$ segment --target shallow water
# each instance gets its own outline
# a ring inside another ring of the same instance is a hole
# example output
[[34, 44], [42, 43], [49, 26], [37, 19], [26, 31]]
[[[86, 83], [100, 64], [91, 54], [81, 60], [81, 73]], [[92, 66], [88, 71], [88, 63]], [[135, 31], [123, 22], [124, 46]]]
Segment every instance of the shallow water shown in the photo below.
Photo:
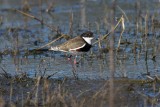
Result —
[[[29, 49], [29, 50], [37, 48], [46, 44], [56, 38], [55, 33], [45, 26], [41, 26], [39, 22], [30, 18], [26, 17], [21, 14], [17, 12], [13, 11], [13, 9], [22, 9], [29, 4], [29, 13], [41, 19], [46, 23], [60, 28], [62, 33], [69, 34], [69, 28], [71, 13], [73, 13], [73, 35], [81, 34], [86, 30], [90, 30], [94, 32], [96, 38], [110, 30], [110, 22], [107, 20], [112, 19], [110, 16], [111, 6], [111, 2], [107, 1], [99, 0], [89, 0], [85, 2], [83, 0], [79, 1], [70, 0], [66, 1], [59, 0], [57, 1], [46, 1], [41, 4], [35, 1], [26, 3], [14, 1], [6, 0], [0, 0], [0, 16], [1, 20], [0, 31], [0, 51], [2, 52], [5, 50], [19, 50], [22, 52], [14, 56], [10, 55], [2, 55], [0, 66], [7, 71], [7, 73], [14, 75], [21, 73], [25, 73], [32, 77], [40, 75], [42, 76], [46, 76], [54, 74], [51, 78], [56, 78], [73, 77], [72, 71], [72, 67], [67, 60], [63, 53], [58, 52], [48, 52], [38, 55], [34, 55], [24, 56], [24, 50]], [[122, 51], [118, 55], [118, 59], [115, 58], [115, 77], [125, 77], [137, 79], [146, 77], [145, 73], [150, 72], [150, 76], [159, 75], [159, 48], [158, 50], [159, 42], [159, 32], [157, 29], [154, 37], [150, 26], [149, 31], [148, 41], [154, 41], [152, 42], [148, 42], [148, 58], [145, 62], [145, 49], [140, 47], [142, 44], [142, 36], [144, 31], [139, 31], [136, 37], [135, 33], [136, 27], [135, 23], [136, 23], [137, 12], [141, 12], [140, 16], [145, 17], [146, 13], [151, 16], [155, 16], [156, 19], [158, 19], [159, 9], [159, 4], [158, 0], [151, 1], [149, 0], [144, 1], [118, 0], [117, 4], [125, 13], [129, 20], [125, 20], [125, 24], [126, 28], [123, 36], [123, 40], [126, 40], [132, 43], [129, 45], [121, 45]], [[110, 76], [109, 71], [109, 53], [100, 53], [98, 46], [98, 44], [92, 48], [92, 55], [91, 52], [84, 55], [84, 57], [81, 61], [77, 68], [78, 77], [81, 79], [106, 79]], [[115, 35], [115, 46], [117, 46], [118, 41], [121, 30], [121, 28], [117, 28]], [[122, 13], [118, 7], [116, 6], [115, 17], [121, 17]], [[54, 6], [48, 14], [46, 10], [52, 2]], [[157, 50], [156, 51], [156, 61], [152, 60], [153, 49]], [[138, 45], [135, 51], [136, 53], [135, 55], [133, 47], [134, 45], [136, 39]], [[51, 45], [56, 45], [66, 41], [63, 39]], [[136, 10], [135, 5], [139, 3], [140, 10]], [[102, 48], [106, 47], [106, 43], [102, 43]], [[142, 21], [142, 30], [144, 27], [144, 21]]]
[[[60, 86], [65, 88], [63, 91], [71, 92], [71, 95], [76, 96], [80, 96], [88, 101], [93, 93], [93, 97], [99, 93], [99, 97], [97, 97], [97, 101], [93, 98], [92, 98], [95, 103], [99, 104], [99, 101], [106, 107], [110, 98], [109, 93], [109, 81], [105, 81], [110, 78], [110, 55], [107, 49], [109, 46], [110, 39], [114, 36], [114, 45], [116, 50], [120, 34], [122, 30], [121, 23], [115, 31], [115, 35], [111, 35], [105, 40], [101, 42], [101, 47], [97, 44], [93, 46], [90, 52], [78, 56], [77, 60], [82, 58], [76, 68], [77, 74], [80, 81], [75, 80], [72, 72], [73, 68], [64, 53], [47, 51], [36, 53], [28, 53], [28, 50], [36, 49], [50, 42], [58, 37], [54, 31], [44, 25], [33, 19], [25, 16], [15, 11], [14, 9], [22, 10], [29, 9], [24, 11], [39, 18], [49, 25], [60, 28], [61, 33], [70, 35], [73, 37], [82, 33], [88, 30], [93, 31], [95, 38], [94, 42], [101, 36], [110, 31], [112, 25], [111, 20], [115, 18], [115, 27], [118, 19], [123, 15], [125, 19], [125, 30], [123, 34], [122, 41], [123, 42], [120, 46], [120, 51], [117, 53], [114, 49], [114, 59], [115, 71], [114, 76], [116, 77], [114, 89], [116, 93], [115, 102], [114, 102], [116, 106], [122, 105], [123, 106], [158, 106], [160, 101], [159, 92], [159, 88], [160, 64], [160, 56], [159, 54], [160, 50], [159, 46], [160, 40], [160, 34], [159, 27], [155, 27], [152, 22], [154, 19], [159, 22], [160, 4], [159, 0], [117, 0], [117, 5], [115, 8], [114, 16], [112, 16], [113, 6], [111, 1], [103, 0], [52, 0], [54, 1], [48, 0], [40, 2], [40, 0], [36, 0], [32, 1], [26, 0], [21, 1], [17, 0], [0, 0], [0, 70], [1, 88], [0, 92], [6, 101], [10, 101], [11, 91], [10, 85], [13, 85], [13, 102], [17, 100], [27, 98], [29, 94], [27, 92], [33, 92], [33, 87], [37, 86], [35, 80], [38, 76], [54, 78], [48, 80], [50, 83], [51, 93], [59, 90]], [[16, 80], [16, 78], [3, 78], [5, 72], [14, 76], [18, 75], [20, 79]], [[66, 41], [65, 39], [60, 39], [51, 45], [55, 46]], [[73, 21], [72, 30], [70, 31], [71, 14], [73, 13]], [[44, 88], [47, 84], [40, 84], [40, 88]], [[49, 12], [46, 11], [50, 6], [52, 7]], [[26, 74], [30, 78], [25, 78], [24, 74]], [[148, 80], [156, 80], [152, 82], [148, 82]], [[77, 98], [76, 100], [81, 102], [81, 100]], [[9, 81], [15, 81], [13, 84]], [[66, 96], [67, 100], [70, 95]], [[158, 79], [154, 79], [156, 75]], [[89, 101], [86, 105], [90, 105]], [[93, 106], [95, 106], [93, 102], [91, 102]], [[41, 91], [38, 95], [41, 96]], [[146, 49], [147, 51], [147, 58], [146, 55]], [[146, 32], [147, 36], [144, 35]], [[44, 47], [49, 48], [50, 46]], [[146, 79], [146, 83], [144, 83]], [[24, 95], [20, 96], [24, 93]]]

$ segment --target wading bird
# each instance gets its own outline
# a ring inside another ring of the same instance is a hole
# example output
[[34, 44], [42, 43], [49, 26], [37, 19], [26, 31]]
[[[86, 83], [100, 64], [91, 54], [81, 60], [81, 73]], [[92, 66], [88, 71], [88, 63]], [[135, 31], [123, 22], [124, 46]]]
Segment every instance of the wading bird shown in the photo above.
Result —
[[[67, 52], [73, 54], [75, 54], [77, 56], [78, 53], [83, 52], [88, 52], [92, 46], [91, 43], [92, 38], [93, 40], [93, 33], [89, 31], [88, 31], [84, 33], [79, 36], [78, 36], [63, 43], [57, 46], [53, 47], [52, 46], [50, 50], [57, 51]], [[76, 62], [76, 57], [74, 60], [74, 65]]]
[[76, 70], [75, 66], [74, 66], [77, 62], [76, 59], [78, 53], [87, 52], [89, 51], [92, 46], [91, 43], [92, 38], [93, 40], [93, 33], [89, 31], [88, 31], [84, 33], [79, 36], [78, 36], [63, 43], [57, 46], [53, 47], [50, 48], [50, 50], [56, 51], [60, 51], [73, 54], [75, 55], [74, 61], [74, 65], [73, 64], [71, 60], [71, 56], [70, 58], [68, 58], [71, 62], [73, 69], [73, 73], [75, 78], [77, 78], [76, 73], [75, 75]]

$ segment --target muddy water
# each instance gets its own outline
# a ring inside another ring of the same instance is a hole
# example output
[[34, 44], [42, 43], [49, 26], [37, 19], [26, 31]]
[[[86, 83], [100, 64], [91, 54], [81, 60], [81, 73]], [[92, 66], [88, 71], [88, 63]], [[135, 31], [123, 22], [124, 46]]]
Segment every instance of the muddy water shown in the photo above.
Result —
[[[57, 52], [46, 52], [42, 54], [38, 55], [32, 55], [24, 56], [24, 50], [29, 50], [37, 48], [51, 41], [56, 38], [55, 33], [45, 26], [42, 26], [39, 22], [14, 11], [13, 9], [17, 9], [22, 10], [28, 7], [29, 13], [39, 18], [44, 20], [44, 22], [50, 25], [60, 28], [62, 33], [69, 34], [70, 18], [73, 12], [73, 30], [71, 34], [74, 36], [82, 33], [86, 30], [90, 30], [94, 32], [95, 39], [102, 35], [103, 35], [110, 30], [110, 23], [108, 20], [113, 19], [110, 16], [111, 6], [111, 1], [97, 0], [77, 1], [73, 0], [61, 1], [63, 0], [51, 1], [42, 1], [42, 3], [36, 2], [38, 1], [19, 2], [19, 0], [9, 1], [11, 0], [0, 0], [0, 51], [4, 53], [4, 50], [20, 50], [20, 54], [10, 55], [2, 55], [0, 66], [8, 73], [15, 75], [22, 73], [25, 73], [31, 77], [35, 77], [39, 75], [46, 76], [54, 74], [51, 78], [56, 78], [73, 77], [72, 71], [72, 67], [67, 60], [63, 53]], [[145, 74], [150, 72], [150, 76], [159, 75], [160, 64], [159, 56], [158, 51], [159, 53], [158, 45], [159, 47], [159, 33], [157, 29], [153, 33], [151, 29], [151, 23], [149, 29], [148, 41], [153, 41], [151, 42], [147, 42], [147, 49], [148, 53], [147, 60], [145, 60], [145, 46], [142, 42], [144, 33], [144, 26], [145, 24], [144, 19], [147, 13], [148, 17], [154, 16], [158, 20], [159, 12], [159, 4], [158, 0], [152, 0], [154, 1], [146, 0], [135, 1], [127, 0], [118, 0], [117, 4], [120, 8], [116, 7], [115, 13], [115, 17], [121, 17], [124, 11], [129, 20], [125, 19], [126, 28], [123, 36], [123, 40], [128, 40], [131, 44], [127, 45], [122, 44], [121, 47], [122, 50], [115, 59], [115, 77], [125, 77], [137, 79], [146, 77]], [[95, 45], [90, 52], [84, 55], [84, 58], [80, 62], [77, 68], [77, 74], [80, 79], [108, 79], [109, 75], [109, 53], [102, 53], [99, 50], [98, 45]], [[136, 20], [139, 15], [138, 12], [142, 18], [142, 25], [139, 27], [142, 27], [142, 31], [136, 29]], [[117, 45], [118, 41], [121, 30], [120, 26], [115, 33], [115, 48]], [[56, 45], [61, 43], [66, 40], [62, 39], [51, 45]], [[54, 7], [50, 9], [50, 13], [46, 12], [50, 5]], [[156, 56], [156, 61], [152, 60], [153, 52]], [[103, 43], [101, 48], [105, 48], [107, 43]], [[134, 51], [134, 47], [135, 42], [137, 43], [137, 47]], [[123, 11], [122, 13], [121, 8]], [[137, 5], [138, 9], [136, 7]]]

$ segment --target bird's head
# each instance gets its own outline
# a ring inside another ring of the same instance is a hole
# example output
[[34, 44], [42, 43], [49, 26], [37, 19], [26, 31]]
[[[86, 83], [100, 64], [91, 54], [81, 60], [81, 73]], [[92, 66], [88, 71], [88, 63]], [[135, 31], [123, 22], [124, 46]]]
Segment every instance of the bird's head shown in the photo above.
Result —
[[93, 33], [89, 31], [86, 32], [82, 34], [81, 35], [81, 36], [87, 43], [91, 45], [91, 41], [93, 38]]

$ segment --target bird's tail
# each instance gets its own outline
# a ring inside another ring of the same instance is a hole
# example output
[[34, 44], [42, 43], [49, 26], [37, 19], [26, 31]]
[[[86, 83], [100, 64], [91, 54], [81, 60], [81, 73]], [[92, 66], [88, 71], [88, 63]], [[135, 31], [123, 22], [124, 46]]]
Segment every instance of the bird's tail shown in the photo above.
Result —
[[59, 51], [59, 49], [56, 45], [56, 47], [52, 47], [48, 50]]

